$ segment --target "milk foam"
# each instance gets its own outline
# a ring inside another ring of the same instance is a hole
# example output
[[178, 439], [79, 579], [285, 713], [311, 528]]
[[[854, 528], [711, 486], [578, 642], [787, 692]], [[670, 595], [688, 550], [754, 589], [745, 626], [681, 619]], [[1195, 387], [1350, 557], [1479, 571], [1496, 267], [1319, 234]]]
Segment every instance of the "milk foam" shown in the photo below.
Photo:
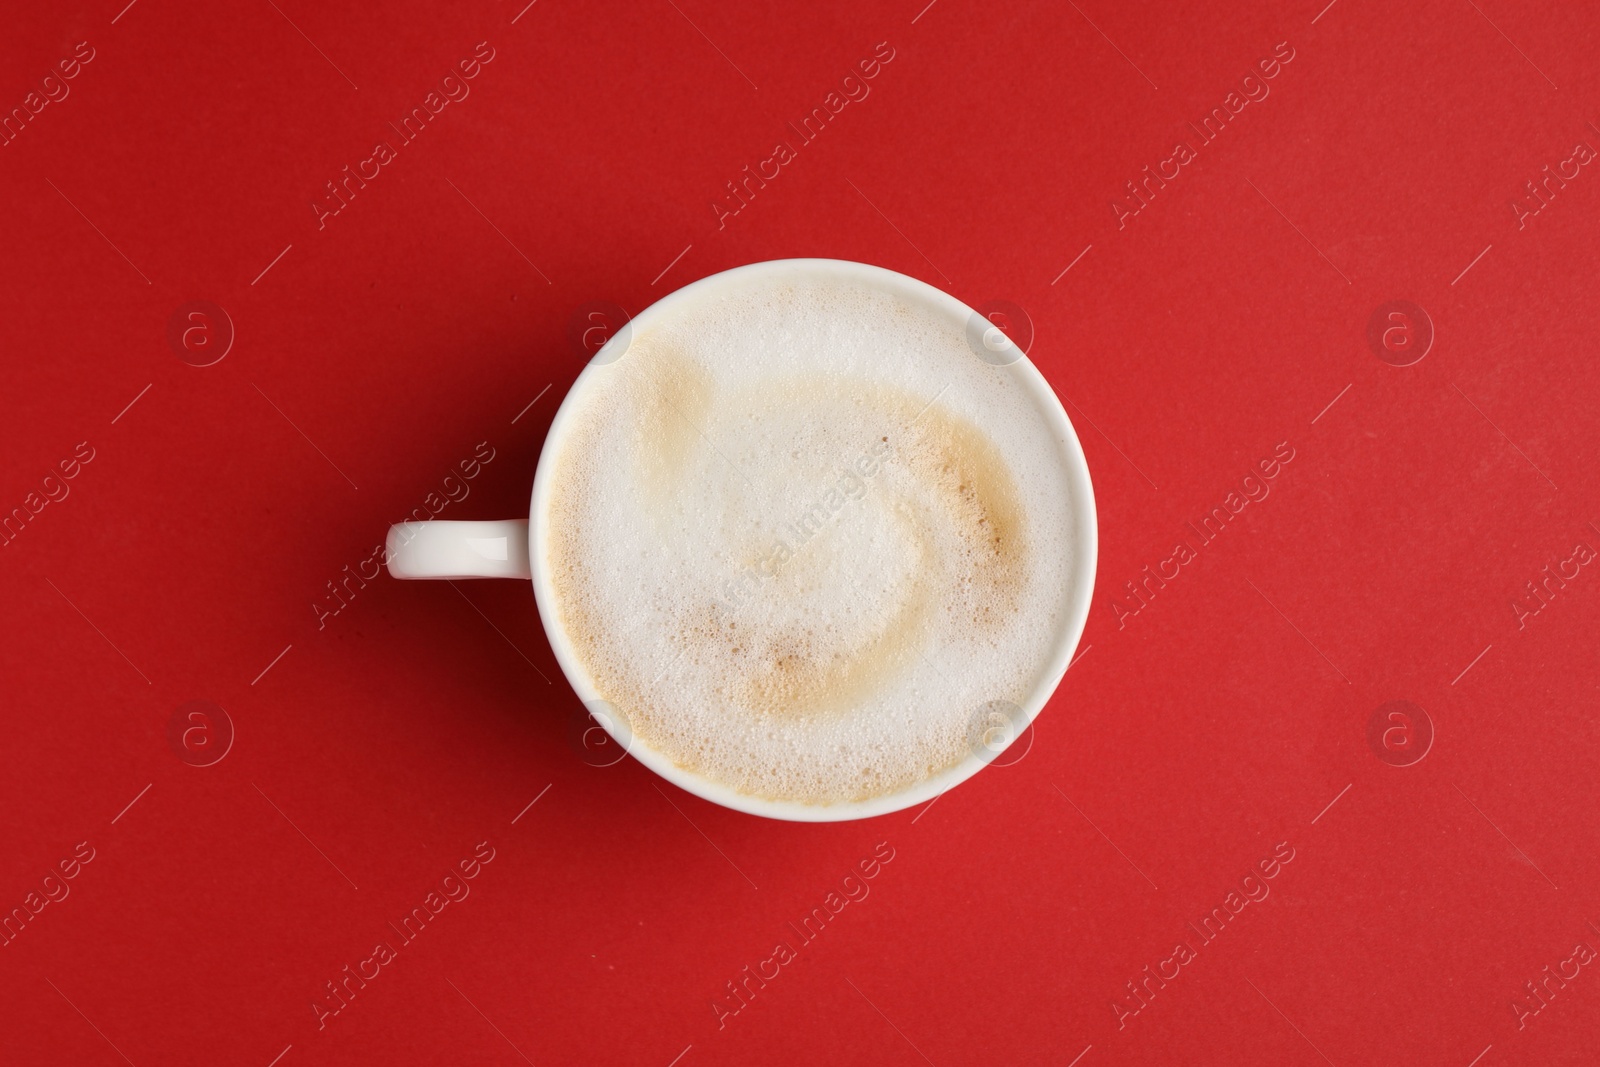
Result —
[[1074, 545], [1066, 446], [1018, 381], [1019, 367], [995, 367], [973, 355], [961, 323], [930, 305], [820, 276], [781, 284], [757, 276], [699, 299], [636, 334], [622, 359], [591, 372], [553, 467], [546, 511], [547, 555], [557, 615], [595, 689], [627, 719], [635, 736], [682, 767], [750, 795], [808, 803], [849, 801], [896, 792], [960, 762], [972, 751], [974, 723], [995, 700], [1021, 705], [1042, 681], [1066, 616]]

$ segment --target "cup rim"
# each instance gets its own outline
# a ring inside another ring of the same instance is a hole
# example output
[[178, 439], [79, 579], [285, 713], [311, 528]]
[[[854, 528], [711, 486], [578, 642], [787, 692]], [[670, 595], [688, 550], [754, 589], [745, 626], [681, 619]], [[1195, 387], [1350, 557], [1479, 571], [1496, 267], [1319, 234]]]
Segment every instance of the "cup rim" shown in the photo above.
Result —
[[[1070, 579], [1071, 594], [1059, 634], [1040, 679], [1020, 707], [1030, 727], [1061, 683], [1086, 626], [1097, 568], [1098, 528], [1092, 481], [1080, 440], [1056, 392], [1025, 354], [1009, 367], [1056, 433], [1065, 458], [1076, 527]], [[678, 787], [714, 803], [749, 814], [796, 822], [836, 822], [886, 815], [930, 801], [974, 776], [1005, 750], [986, 756], [974, 751], [958, 763], [901, 790], [861, 800], [813, 804], [749, 795], [677, 764], [636, 736], [620, 736], [610, 723], [600, 723], [628, 754]], [[549, 569], [544, 557], [551, 476], [558, 450], [581, 408], [590, 381], [610, 361], [603, 358], [620, 333], [595, 354], [567, 391], [547, 433], [536, 469], [529, 508], [529, 561], [537, 609], [548, 640], [566, 680], [585, 705], [603, 698], [587, 675], [558, 617]], [[964, 326], [977, 312], [955, 297], [923, 281], [885, 268], [854, 261], [820, 258], [791, 258], [756, 262], [703, 277], [655, 301], [629, 321], [630, 332], [646, 329], [684, 304], [733, 282], [802, 271], [850, 280], [947, 311], [953, 321]], [[1026, 732], [1024, 728], [1007, 743], [1007, 749]]]

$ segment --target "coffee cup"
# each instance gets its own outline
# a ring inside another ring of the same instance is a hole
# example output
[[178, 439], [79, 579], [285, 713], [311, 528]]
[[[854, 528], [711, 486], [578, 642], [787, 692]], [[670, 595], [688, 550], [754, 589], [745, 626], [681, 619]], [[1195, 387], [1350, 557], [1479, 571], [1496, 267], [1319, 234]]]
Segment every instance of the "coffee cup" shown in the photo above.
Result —
[[1023, 351], [991, 321], [940, 289], [883, 268], [833, 259], [758, 262], [701, 279], [653, 303], [595, 353], [568, 392], [543, 443], [526, 520], [405, 522], [389, 529], [385, 562], [399, 579], [530, 578], [543, 627], [566, 680], [611, 744], [686, 791], [741, 812], [790, 821], [834, 821], [882, 815], [930, 801], [998, 759], [1029, 727], [1063, 677], [1087, 620], [1098, 550], [1094, 501], [1085, 455], [1057, 396]]

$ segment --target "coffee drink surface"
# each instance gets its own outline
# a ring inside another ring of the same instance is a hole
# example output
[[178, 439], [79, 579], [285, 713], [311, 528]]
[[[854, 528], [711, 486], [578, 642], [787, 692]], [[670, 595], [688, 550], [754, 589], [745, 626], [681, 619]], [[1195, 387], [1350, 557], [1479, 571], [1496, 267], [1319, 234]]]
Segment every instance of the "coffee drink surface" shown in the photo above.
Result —
[[856, 801], [898, 792], [957, 764], [970, 755], [985, 708], [1024, 705], [1048, 678], [1068, 609], [1075, 551], [1067, 446], [1020, 379], [1027, 365], [996, 366], [979, 358], [947, 307], [820, 275], [754, 279], [682, 302], [634, 334], [621, 359], [592, 368], [569, 403], [577, 404], [554, 462], [541, 524], [556, 617], [594, 688], [651, 748], [685, 769], [747, 795], [808, 804]]

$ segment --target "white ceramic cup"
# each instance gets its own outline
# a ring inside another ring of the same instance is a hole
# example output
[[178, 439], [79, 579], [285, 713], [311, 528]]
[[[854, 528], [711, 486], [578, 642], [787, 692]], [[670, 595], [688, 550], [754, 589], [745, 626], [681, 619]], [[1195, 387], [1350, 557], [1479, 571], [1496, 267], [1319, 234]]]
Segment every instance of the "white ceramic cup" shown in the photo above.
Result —
[[[689, 792], [726, 807], [771, 818], [811, 822], [838, 821], [887, 814], [931, 800], [969, 778], [998, 757], [1029, 725], [1060, 683], [1083, 630], [1090, 604], [1097, 557], [1097, 524], [1089, 470], [1078, 438], [1053, 390], [1024, 354], [998, 329], [956, 298], [920, 281], [885, 269], [845, 260], [791, 259], [756, 263], [704, 278], [659, 300], [637, 316], [596, 353], [567, 394], [549, 430], [535, 475], [529, 519], [480, 522], [436, 520], [392, 526], [387, 538], [386, 561], [391, 576], [402, 579], [531, 578], [541, 620], [559, 665], [578, 697], [621, 748], [656, 773]], [[811, 804], [752, 796], [680, 767], [632, 734], [625, 717], [598, 692], [561, 625], [545, 552], [553, 466], [564, 437], [584, 404], [592, 382], [623, 354], [633, 335], [672, 318], [682, 308], [734, 283], [791, 281], [801, 278], [866, 286], [949, 317], [953, 330], [965, 331], [977, 357], [994, 365], [1030, 396], [1038, 415], [1055, 432], [1070, 493], [1075, 528], [1070, 597], [1050, 658], [1035, 689], [976, 738], [970, 755], [955, 765], [899, 791], [859, 801]]]

